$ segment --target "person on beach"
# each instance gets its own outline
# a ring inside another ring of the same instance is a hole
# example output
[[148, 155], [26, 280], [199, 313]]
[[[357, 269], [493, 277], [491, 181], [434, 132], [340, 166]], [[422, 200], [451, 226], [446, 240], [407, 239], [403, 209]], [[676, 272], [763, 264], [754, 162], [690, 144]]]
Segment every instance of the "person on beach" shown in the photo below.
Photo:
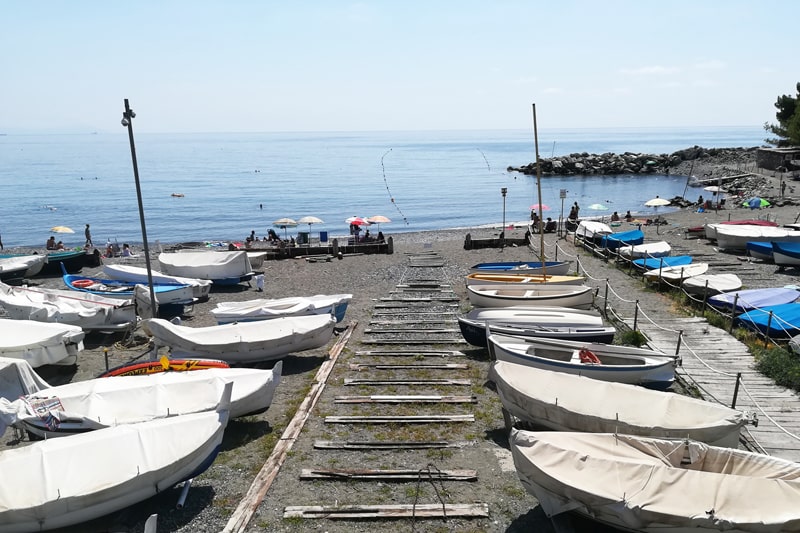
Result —
[[576, 212], [575, 206], [572, 206], [569, 213], [567, 218], [572, 221], [573, 221], [577, 220], [578, 215], [577, 214], [577, 210]]
[[62, 241], [58, 241], [58, 242], [55, 249], [59, 251], [61, 251], [65, 250], [65, 247]]
[[611, 221], [614, 222], [619, 222], [620, 220], [620, 218], [617, 211], [614, 211], [611, 217]]
[[376, 238], [376, 242], [380, 243], [384, 243], [385, 242], [385, 238], [383, 233], [381, 232], [383, 231], [379, 231]]
[[132, 254], [131, 250], [128, 244], [124, 242], [122, 249], [122, 257], [132, 257], [135, 255], [133, 254]]
[[557, 223], [550, 217], [548, 217], [545, 224], [544, 228], [544, 232], [547, 233], [555, 233], [557, 229]]
[[86, 223], [85, 229], [85, 233], [86, 245], [93, 246], [90, 229], [90, 225]]
[[55, 250], [56, 248], [56, 242], [54, 236], [51, 236], [46, 242], [46, 249], [49, 250]]
[[631, 214], [629, 209], [626, 213], [625, 217], [624, 217], [627, 222], [631, 222], [633, 219], [632, 215]]
[[4, 250], [4, 245], [3, 247], [2, 238], [0, 234], [0, 250]]
[[573, 206], [575, 217], [573, 217], [577, 220], [579, 218], [579, 214], [580, 208], [577, 201], [575, 201]]

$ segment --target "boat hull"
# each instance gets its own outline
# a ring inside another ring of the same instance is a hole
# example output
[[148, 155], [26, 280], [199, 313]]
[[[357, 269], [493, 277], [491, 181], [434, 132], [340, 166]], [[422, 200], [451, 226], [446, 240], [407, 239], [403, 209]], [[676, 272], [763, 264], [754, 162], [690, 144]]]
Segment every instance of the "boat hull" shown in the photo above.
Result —
[[474, 265], [470, 268], [470, 273], [511, 273], [532, 274], [567, 275], [571, 265], [571, 261], [547, 261], [543, 263], [539, 261], [531, 262], [499, 262], [481, 263]]
[[550, 307], [555, 306], [567, 307], [577, 309], [589, 309], [593, 303], [593, 291], [591, 287], [567, 285], [557, 286], [548, 286], [531, 288], [513, 287], [499, 287], [484, 285], [468, 285], [467, 292], [470, 303], [476, 307], [498, 307], [521, 306], [537, 307], [544, 306]]
[[800, 267], [800, 242], [771, 242], [772, 254], [773, 260], [775, 264], [781, 267], [791, 267], [795, 268]]
[[334, 316], [337, 323], [344, 319], [348, 305], [352, 298], [352, 294], [339, 294], [337, 295], [316, 295], [308, 297], [293, 297], [277, 299], [262, 299], [239, 302], [226, 302], [218, 304], [211, 312], [219, 324], [265, 320], [289, 316], [319, 315], [326, 314]]
[[691, 294], [705, 296], [703, 295], [711, 296], [741, 289], [742, 285], [742, 281], [736, 274], [713, 274], [709, 275], [703, 274], [685, 279], [682, 283], [682, 287], [687, 293]]
[[84, 348], [83, 341], [85, 334], [80, 327], [71, 325], [23, 320], [0, 319], [0, 357], [5, 357], [25, 360], [34, 368], [45, 365], [53, 364], [60, 365], [73, 365], [77, 363], [77, 357]]
[[[204, 280], [193, 278], [186, 278], [178, 276], [170, 276], [157, 271], [151, 271], [151, 276], [154, 283], [186, 284], [192, 286], [192, 296], [199, 300], [207, 300], [209, 296], [212, 283], [210, 280]], [[103, 264], [103, 271], [109, 278], [132, 283], [147, 285], [149, 282], [146, 268], [120, 264]]]

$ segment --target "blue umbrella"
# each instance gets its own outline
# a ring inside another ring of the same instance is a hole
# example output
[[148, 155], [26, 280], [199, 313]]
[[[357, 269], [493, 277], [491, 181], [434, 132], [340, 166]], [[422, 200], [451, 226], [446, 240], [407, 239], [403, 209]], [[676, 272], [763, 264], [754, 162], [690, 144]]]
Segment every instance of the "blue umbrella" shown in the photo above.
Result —
[[752, 197], [744, 202], [742, 205], [744, 206], [748, 206], [752, 209], [758, 209], [762, 207], [765, 207], [770, 205], [768, 201], [759, 197]]

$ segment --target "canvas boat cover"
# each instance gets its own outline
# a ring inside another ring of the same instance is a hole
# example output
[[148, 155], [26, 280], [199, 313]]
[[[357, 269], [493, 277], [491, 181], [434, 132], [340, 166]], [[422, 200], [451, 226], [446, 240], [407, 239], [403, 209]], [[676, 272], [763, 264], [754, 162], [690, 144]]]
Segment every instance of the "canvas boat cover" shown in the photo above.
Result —
[[161, 265], [162, 272], [169, 275], [210, 280], [235, 278], [253, 274], [252, 268], [246, 251], [186, 251], [188, 252], [171, 253], [165, 252], [160, 254], [158, 258]]
[[584, 220], [579, 223], [575, 231], [575, 235], [588, 239], [598, 238], [613, 233], [611, 227], [604, 223], [596, 221]]
[[685, 279], [682, 283], [684, 290], [691, 293], [703, 294], [706, 292], [710, 295], [737, 290], [742, 287], [742, 280], [735, 274], [703, 274]]
[[230, 410], [232, 418], [265, 411], [271, 403], [275, 389], [281, 378], [282, 362], [278, 362], [272, 370], [241, 368], [217, 368], [198, 371], [166, 372], [143, 375], [92, 379], [43, 389], [16, 400], [15, 412], [19, 414], [17, 423], [27, 421], [36, 428], [48, 428], [51, 432], [96, 429], [122, 424], [136, 423], [163, 417], [215, 410], [227, 382], [233, 382]]
[[645, 272], [642, 276], [652, 279], [657, 279], [660, 277], [665, 280], [673, 281], [677, 281], [699, 275], [703, 274], [709, 270], [709, 263], [690, 263], [692, 264], [657, 268]]
[[57, 364], [75, 358], [79, 352], [83, 350], [83, 344], [84, 332], [80, 327], [72, 325], [24, 320], [0, 319], [0, 357], [6, 357], [24, 359], [34, 368], [47, 364]]
[[11, 287], [0, 282], [0, 303], [10, 318], [18, 320], [32, 320], [42, 322], [56, 322], [78, 326], [84, 329], [119, 328], [126, 328], [136, 323], [136, 313], [132, 300], [114, 299], [88, 293], [79, 294], [70, 290], [24, 287]]
[[751, 329], [756, 330], [770, 337], [789, 337], [800, 334], [800, 304], [794, 303], [787, 303], [789, 304], [772, 305], [750, 310], [736, 317], [735, 322]]
[[600, 241], [600, 246], [611, 250], [615, 250], [626, 245], [641, 245], [644, 240], [644, 232], [638, 229], [622, 232], [614, 233], [603, 236]]
[[5, 479], [14, 479], [13, 483], [0, 483], [0, 527], [5, 531], [39, 531], [81, 523], [135, 504], [202, 472], [212, 462], [221, 443], [227, 422], [231, 385], [227, 385], [216, 411], [164, 418], [137, 424], [121, 425], [59, 439], [49, 439], [13, 449], [5, 450], [0, 456], [0, 469]]
[[714, 296], [708, 299], [708, 303], [713, 306], [729, 310], [736, 304], [736, 312], [742, 312], [752, 309], [795, 302], [800, 296], [800, 291], [794, 288], [779, 288], [749, 289], [734, 291]]
[[[103, 271], [109, 278], [139, 284], [148, 284], [147, 268], [122, 264], [103, 264]], [[193, 298], [204, 298], [208, 296], [212, 283], [209, 279], [190, 278], [168, 275], [158, 271], [151, 270], [151, 276], [154, 283], [173, 283], [189, 285], [193, 288]]]
[[644, 258], [646, 257], [655, 258], [667, 256], [671, 253], [671, 246], [665, 241], [656, 241], [656, 242], [640, 244], [631, 246], [623, 246], [619, 248], [618, 253], [624, 257], [633, 258]]
[[49, 384], [39, 376], [26, 360], [0, 357], [0, 436], [4, 433], [6, 426], [13, 424], [17, 419], [19, 407], [10, 405], [21, 396], [35, 393], [40, 390], [50, 388]]
[[268, 319], [285, 316], [298, 316], [316, 314], [331, 313], [333, 308], [349, 304], [352, 298], [353, 294], [336, 294], [334, 295], [315, 295], [307, 297], [291, 297], [276, 299], [259, 299], [237, 302], [219, 302], [211, 312], [220, 323], [238, 320], [255, 320]]
[[281, 317], [266, 321], [244, 322], [197, 328], [181, 326], [162, 319], [154, 318], [145, 320], [142, 325], [146, 332], [155, 338], [158, 345], [169, 346], [174, 356], [188, 355], [212, 357], [229, 362], [243, 362], [258, 361], [279, 358], [293, 352], [316, 348], [324, 345], [330, 340], [336, 321], [332, 315], [309, 315], [294, 317]]
[[632, 530], [662, 531], [671, 528], [721, 531], [730, 530], [755, 532], [800, 530], [800, 465], [786, 460], [734, 449], [715, 447], [694, 441], [652, 439], [627, 435], [556, 432], [532, 432], [513, 430], [511, 436], [511, 449], [517, 473], [529, 492], [534, 494], [549, 517], [573, 510], [605, 522]]
[[626, 384], [596, 380], [583, 376], [539, 369], [502, 361], [495, 361], [490, 370], [490, 379], [496, 383], [498, 394], [505, 409], [517, 418], [540, 426], [563, 431], [576, 431], [596, 433], [614, 432], [664, 438], [688, 438], [719, 446], [738, 447], [740, 429], [748, 420], [744, 413], [722, 405], [670, 392], [663, 392]]

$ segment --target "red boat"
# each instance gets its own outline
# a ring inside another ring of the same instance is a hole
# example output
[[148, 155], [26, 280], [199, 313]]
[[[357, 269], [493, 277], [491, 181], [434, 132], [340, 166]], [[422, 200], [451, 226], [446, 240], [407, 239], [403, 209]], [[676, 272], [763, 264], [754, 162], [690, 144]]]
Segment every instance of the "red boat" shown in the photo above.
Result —
[[212, 368], [229, 368], [229, 364], [221, 360], [209, 359], [170, 359], [164, 356], [159, 360], [154, 360], [137, 363], [133, 363], [119, 366], [109, 370], [97, 377], [127, 376], [136, 375], [144, 375], [163, 372], [182, 371], [189, 371], [202, 370]]

